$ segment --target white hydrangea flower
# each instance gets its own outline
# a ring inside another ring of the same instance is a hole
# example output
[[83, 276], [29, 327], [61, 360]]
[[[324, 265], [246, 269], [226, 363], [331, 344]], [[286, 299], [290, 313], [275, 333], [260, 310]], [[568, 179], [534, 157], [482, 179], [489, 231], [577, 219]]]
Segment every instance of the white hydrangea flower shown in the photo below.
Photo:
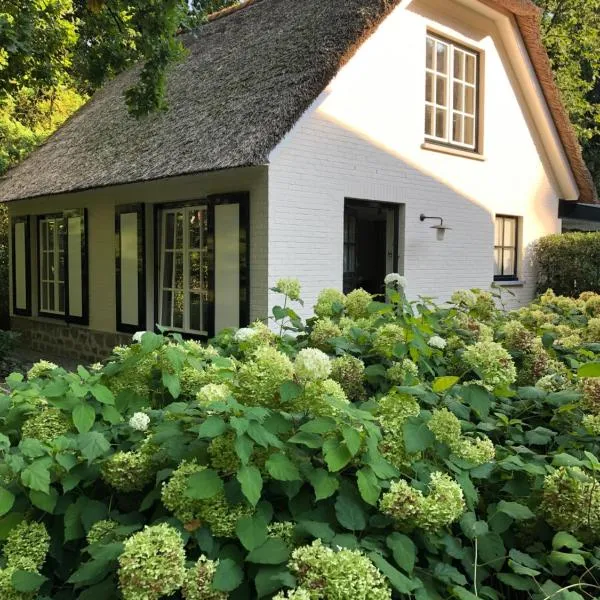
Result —
[[234, 335], [234, 340], [238, 342], [243, 342], [251, 339], [255, 337], [259, 333], [258, 330], [251, 328], [240, 328]]
[[320, 381], [327, 379], [331, 372], [332, 366], [329, 358], [323, 351], [313, 348], [308, 348], [301, 351], [297, 356], [295, 362], [295, 372], [297, 377], [301, 382]]
[[133, 336], [133, 341], [137, 343], [141, 342], [143, 335], [147, 332], [145, 331], [137, 331]]
[[129, 419], [129, 424], [131, 428], [137, 431], [145, 432], [147, 430], [150, 423], [150, 417], [146, 414], [142, 412], [137, 412]]
[[435, 335], [430, 338], [428, 342], [428, 345], [433, 348], [437, 349], [442, 350], [446, 348], [447, 344], [446, 340], [439, 336]]
[[407, 279], [403, 276], [397, 273], [390, 273], [385, 277], [384, 282], [386, 286], [396, 286], [403, 289], [407, 286]]
[[98, 362], [91, 365], [90, 368], [92, 371], [97, 372], [102, 371], [102, 370], [104, 366], [101, 362]]

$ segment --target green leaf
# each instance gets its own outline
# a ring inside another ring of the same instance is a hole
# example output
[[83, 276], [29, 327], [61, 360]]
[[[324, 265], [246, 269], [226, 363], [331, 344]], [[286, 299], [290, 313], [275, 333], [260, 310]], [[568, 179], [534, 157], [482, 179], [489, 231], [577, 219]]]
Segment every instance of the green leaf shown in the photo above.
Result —
[[337, 472], [344, 468], [351, 461], [352, 456], [345, 444], [341, 444], [337, 439], [327, 439], [323, 445], [323, 450], [324, 458], [330, 472]]
[[338, 522], [345, 528], [352, 531], [359, 531], [364, 530], [367, 524], [367, 520], [366, 515], [360, 503], [348, 494], [340, 493], [335, 504], [335, 510]]
[[263, 483], [262, 477], [259, 470], [254, 466], [243, 466], [238, 470], [237, 479], [241, 485], [242, 491], [244, 495], [254, 507], [260, 499], [262, 491]]
[[212, 498], [223, 491], [224, 485], [217, 472], [211, 469], [205, 469], [190, 476], [188, 480], [185, 495], [191, 498], [200, 500]]
[[13, 506], [15, 501], [15, 497], [13, 493], [6, 489], [0, 486], [0, 517], [5, 515], [11, 510]]
[[474, 539], [482, 536], [488, 533], [489, 529], [487, 522], [483, 521], [478, 521], [474, 512], [469, 512], [464, 514], [460, 521], [460, 525], [463, 532], [469, 539]]
[[335, 475], [329, 473], [323, 469], [316, 469], [308, 475], [308, 478], [315, 491], [316, 499], [318, 501], [331, 497], [339, 488], [339, 481]]
[[91, 392], [98, 402], [108, 405], [114, 405], [115, 399], [113, 393], [105, 386], [101, 384], [96, 384], [91, 387]]
[[393, 533], [387, 537], [386, 542], [387, 546], [392, 550], [396, 563], [406, 572], [410, 574], [414, 568], [416, 560], [416, 547], [412, 540], [407, 536], [400, 533]]
[[275, 479], [281, 481], [296, 481], [302, 479], [299, 471], [295, 464], [285, 455], [281, 453], [275, 453], [277, 454], [272, 454], [266, 462], [266, 468], [270, 475]]
[[315, 539], [320, 539], [327, 543], [331, 541], [335, 536], [335, 532], [328, 523], [307, 520], [303, 520], [298, 523], [298, 527], [302, 533], [302, 531], [307, 533]]
[[403, 425], [403, 433], [406, 451], [410, 454], [418, 453], [432, 447], [435, 442], [435, 438], [433, 434], [429, 429], [426, 423], [420, 420], [413, 418]]
[[110, 444], [106, 438], [99, 432], [92, 431], [85, 433], [79, 435], [79, 448], [82, 455], [88, 462], [89, 465], [96, 459], [104, 455], [110, 448]]
[[39, 440], [30, 438], [23, 438], [20, 442], [18, 447], [22, 454], [27, 457], [32, 458], [37, 458], [43, 456], [47, 453], [46, 449], [42, 443]]
[[240, 566], [230, 558], [220, 559], [213, 578], [212, 586], [215, 590], [225, 592], [231, 592], [241, 585], [244, 575]]
[[299, 429], [304, 432], [308, 433], [317, 434], [324, 434], [333, 431], [337, 428], [337, 424], [335, 420], [330, 418], [324, 417], [319, 417], [309, 421], [302, 425]]
[[577, 554], [560, 552], [555, 550], [550, 553], [548, 560], [555, 565], [562, 566], [573, 564], [581, 566], [585, 566], [585, 558], [581, 554]]
[[506, 585], [514, 589], [521, 591], [527, 591], [532, 590], [537, 588], [533, 579], [525, 577], [518, 575], [507, 573], [499, 573], [497, 576], [500, 581]]
[[399, 593], [408, 595], [419, 586], [418, 585], [395, 568], [378, 553], [376, 552], [370, 552], [369, 557], [375, 565], [389, 580], [391, 584]]
[[102, 418], [107, 422], [113, 425], [123, 422], [123, 418], [121, 414], [118, 409], [114, 406], [110, 405], [104, 405], [101, 410]]
[[442, 377], [437, 377], [432, 384], [432, 388], [433, 392], [440, 394], [445, 392], [450, 389], [460, 381], [460, 377], [452, 376], [444, 376]]
[[37, 490], [31, 490], [29, 495], [32, 504], [38, 508], [50, 514], [54, 512], [58, 499], [58, 492], [54, 488], [50, 488], [48, 494]]
[[86, 433], [91, 429], [95, 421], [96, 413], [94, 409], [90, 404], [85, 403], [81, 403], [76, 405], [72, 412], [72, 417], [74, 425], [80, 433]]
[[21, 570], [16, 570], [13, 574], [11, 580], [12, 585], [18, 592], [29, 593], [34, 592], [40, 588], [47, 579], [47, 578], [38, 573]]
[[296, 383], [292, 381], [288, 381], [283, 383], [280, 387], [280, 398], [282, 403], [288, 403], [299, 398], [303, 390], [301, 386]]
[[197, 432], [199, 438], [207, 438], [212, 439], [221, 435], [227, 431], [227, 425], [221, 417], [215, 416], [210, 416], [199, 426]]
[[175, 399], [179, 398], [181, 391], [181, 386], [178, 374], [174, 374], [164, 371], [162, 375], [162, 382], [164, 386], [169, 392], [171, 396]]
[[460, 600], [480, 600], [480, 597], [474, 594], [462, 587], [452, 587], [452, 593]]
[[505, 562], [506, 550], [501, 537], [496, 533], [490, 532], [478, 538], [478, 546], [481, 562], [488, 563], [490, 567], [496, 570], [500, 570]]
[[255, 578], [255, 582], [257, 593], [259, 598], [270, 595], [284, 587], [293, 588], [296, 584], [296, 580], [287, 567], [283, 566], [266, 566], [259, 569]]
[[244, 434], [242, 435], [238, 435], [234, 443], [234, 447], [238, 456], [243, 464], [247, 464], [249, 460], [252, 455], [254, 448], [254, 442], [247, 436]]
[[579, 550], [585, 545], [572, 535], [566, 532], [558, 532], [554, 537], [552, 542], [552, 546], [554, 550], [559, 550], [562, 548], [567, 548], [575, 550]]
[[347, 426], [342, 429], [342, 435], [345, 442], [347, 448], [352, 456], [356, 455], [360, 449], [362, 444], [360, 432], [355, 429]]
[[279, 538], [270, 538], [260, 546], [251, 551], [246, 558], [246, 561], [253, 563], [274, 565], [287, 562], [290, 556], [290, 551], [287, 545]]
[[268, 540], [267, 523], [260, 515], [245, 516], [238, 520], [236, 527], [236, 533], [245, 548], [250, 551], [263, 545]]
[[49, 494], [50, 476], [49, 468], [52, 462], [48, 457], [36, 460], [23, 470], [21, 474], [21, 480], [24, 485], [32, 490], [37, 490]]
[[538, 427], [534, 429], [525, 433], [525, 437], [529, 445], [546, 445], [551, 442], [556, 435], [557, 434], [553, 431], [543, 427]]
[[516, 520], [525, 520], [530, 519], [535, 517], [534, 513], [526, 506], [519, 503], [514, 502], [510, 502], [500, 501], [497, 506], [497, 510], [507, 515]]
[[370, 467], [366, 466], [361, 469], [357, 472], [357, 482], [360, 493], [364, 501], [376, 507], [381, 491], [381, 486], [377, 477]]
[[579, 367], [578, 372], [578, 376], [581, 378], [593, 378], [600, 377], [600, 362], [590, 362]]
[[469, 385], [462, 388], [460, 393], [465, 403], [483, 419], [486, 419], [489, 415], [492, 404], [489, 391], [477, 385]]
[[85, 584], [95, 583], [105, 575], [109, 573], [111, 569], [111, 560], [94, 559], [83, 564], [72, 574], [68, 580], [68, 583], [76, 584], [76, 587], [80, 587]]
[[300, 445], [304, 445], [310, 448], [315, 449], [320, 448], [323, 444], [323, 440], [321, 436], [316, 434], [312, 434], [301, 431], [295, 435], [288, 440], [288, 443], [291, 443]]

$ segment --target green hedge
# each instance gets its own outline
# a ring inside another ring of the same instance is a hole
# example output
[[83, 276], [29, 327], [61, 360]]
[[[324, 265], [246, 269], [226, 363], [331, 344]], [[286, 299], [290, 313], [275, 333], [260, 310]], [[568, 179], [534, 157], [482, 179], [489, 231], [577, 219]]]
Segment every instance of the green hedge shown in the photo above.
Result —
[[0, 329], [4, 329], [8, 327], [9, 321], [9, 275], [8, 271], [9, 259], [8, 245], [9, 225], [8, 213], [6, 205], [0, 203]]
[[534, 247], [534, 258], [538, 271], [537, 288], [540, 293], [549, 288], [554, 290], [557, 294], [574, 297], [585, 291], [600, 292], [600, 233], [579, 233], [572, 233], [547, 236], [539, 240]]

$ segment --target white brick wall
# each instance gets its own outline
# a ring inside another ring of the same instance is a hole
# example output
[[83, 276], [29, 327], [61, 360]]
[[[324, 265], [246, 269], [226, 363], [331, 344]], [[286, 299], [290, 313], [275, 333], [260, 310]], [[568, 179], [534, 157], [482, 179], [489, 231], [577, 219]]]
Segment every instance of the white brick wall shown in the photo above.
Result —
[[[457, 288], [489, 287], [493, 279], [493, 222], [495, 213], [522, 216], [522, 247], [520, 274], [524, 286], [510, 289], [517, 295], [511, 304], [526, 302], [533, 294], [534, 279], [528, 257], [529, 244], [542, 235], [560, 231], [556, 186], [516, 80], [504, 57], [504, 50], [493, 24], [453, 4], [448, 15], [437, 0], [424, 9], [396, 9], [350, 61], [272, 155], [269, 173], [269, 284], [284, 276], [300, 278], [308, 313], [319, 291], [325, 287], [342, 288], [343, 211], [344, 197], [406, 204], [405, 230], [401, 232], [405, 247], [404, 271], [409, 281], [409, 293], [446, 298]], [[483, 126], [485, 162], [423, 150], [425, 36], [428, 27], [482, 50], [485, 67]], [[437, 241], [430, 222], [420, 223], [419, 214], [443, 217], [450, 228], [443, 242]], [[271, 305], [281, 299], [271, 296]]]

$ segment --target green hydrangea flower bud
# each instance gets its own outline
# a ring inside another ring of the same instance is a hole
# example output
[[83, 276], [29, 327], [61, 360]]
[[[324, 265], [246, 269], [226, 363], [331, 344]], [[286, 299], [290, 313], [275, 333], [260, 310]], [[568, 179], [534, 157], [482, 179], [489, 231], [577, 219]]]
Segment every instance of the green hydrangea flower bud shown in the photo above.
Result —
[[41, 360], [36, 363], [28, 370], [27, 375], [27, 379], [31, 380], [39, 378], [48, 376], [55, 370], [59, 368], [58, 365], [52, 362], [44, 360]]
[[344, 307], [347, 314], [350, 318], [357, 319], [365, 318], [369, 317], [369, 312], [368, 307], [373, 301], [373, 296], [363, 289], [359, 288], [354, 290], [347, 295], [344, 301]]
[[343, 293], [336, 289], [323, 289], [318, 297], [316, 305], [314, 307], [315, 314], [319, 317], [332, 317], [336, 314], [334, 307], [339, 304], [343, 307], [345, 299], [345, 297]]
[[308, 382], [305, 386], [302, 395], [292, 403], [293, 410], [297, 412], [304, 412], [312, 416], [318, 416], [325, 417], [330, 416], [334, 417], [339, 414], [341, 405], [345, 405], [349, 404], [348, 398], [340, 384], [330, 378], [323, 381]]
[[35, 565], [35, 569], [41, 568], [45, 561], [49, 550], [50, 538], [43, 523], [29, 522], [23, 521], [11, 530], [7, 538], [4, 548], [4, 554], [7, 560], [7, 565], [22, 568], [21, 566], [23, 559]]
[[414, 459], [406, 451], [403, 432], [403, 426], [410, 417], [419, 415], [421, 410], [417, 401], [413, 396], [392, 390], [379, 400], [377, 413], [382, 429], [383, 436], [379, 444], [379, 451], [393, 465], [400, 469]]
[[391, 358], [397, 345], [405, 341], [405, 334], [404, 330], [401, 326], [394, 323], [390, 323], [385, 325], [384, 325], [375, 331], [374, 338], [372, 343], [374, 352], [386, 358]]
[[224, 402], [232, 393], [231, 389], [226, 384], [218, 384], [210, 383], [201, 387], [196, 396], [197, 401], [203, 408], [215, 403]]
[[229, 594], [212, 589], [212, 585], [213, 579], [219, 562], [208, 560], [203, 554], [198, 560], [193, 568], [186, 571], [185, 578], [182, 589], [182, 593], [185, 600], [227, 600]]
[[273, 597], [273, 600], [311, 600], [311, 596], [309, 592], [302, 588], [296, 588], [296, 589], [278, 593], [277, 595]]
[[294, 374], [294, 368], [289, 358], [274, 348], [264, 346], [256, 350], [251, 359], [244, 363], [239, 371], [237, 380], [236, 395], [237, 400], [243, 404], [250, 406], [276, 407], [279, 403], [279, 389], [284, 382], [292, 379]]
[[183, 541], [178, 531], [165, 523], [148, 527], [126, 540], [123, 553], [119, 556], [119, 584], [124, 600], [157, 600], [162, 597], [171, 595], [182, 586], [185, 578], [185, 555]]
[[311, 332], [309, 338], [311, 345], [324, 351], [331, 351], [333, 348], [331, 344], [332, 339], [342, 336], [342, 329], [329, 318], [323, 318], [317, 320], [314, 324]]
[[[289, 566], [297, 578], [300, 589], [307, 592], [311, 600], [352, 598], [354, 600], [391, 600], [391, 592], [386, 579], [370, 560], [358, 550], [341, 549], [337, 551], [323, 545], [321, 540], [316, 540], [309, 546], [304, 546], [294, 550]], [[294, 595], [293, 598], [304, 598], [304, 594], [300, 591], [300, 595]]]
[[402, 361], [393, 363], [391, 367], [387, 369], [387, 376], [390, 382], [396, 385], [404, 385], [407, 378], [414, 378], [418, 377], [418, 366], [410, 359], [403, 359]]
[[299, 301], [301, 296], [301, 287], [300, 283], [298, 279], [288, 278], [281, 278], [276, 282], [275, 287], [280, 293], [286, 295], [290, 300], [295, 301]]
[[584, 415], [582, 421], [582, 425], [590, 435], [600, 435], [600, 415]]
[[64, 435], [70, 431], [71, 427], [71, 421], [60, 409], [53, 407], [48, 407], [43, 409], [38, 413], [30, 417], [23, 423], [22, 430], [22, 438], [30, 438], [38, 440], [43, 443], [50, 444], [57, 438]]
[[283, 521], [281, 522], [274, 522], [268, 525], [267, 530], [269, 537], [276, 537], [281, 539], [285, 542], [287, 546], [294, 546], [295, 530], [295, 523], [287, 521]]
[[87, 534], [86, 539], [89, 545], [101, 542], [105, 543], [117, 539], [116, 533], [116, 529], [120, 527], [120, 523], [113, 520], [100, 520], [92, 526]]
[[463, 359], [468, 366], [480, 376], [482, 384], [489, 389], [494, 389], [498, 387], [505, 387], [509, 386], [515, 382], [517, 377], [516, 368], [509, 353], [499, 344], [493, 342], [480, 342], [468, 347], [463, 354]]
[[354, 402], [358, 402], [363, 401], [366, 397], [366, 392], [364, 382], [365, 365], [363, 361], [350, 355], [345, 355], [335, 359], [331, 363], [332, 369], [330, 378], [339, 383], [349, 399]]
[[155, 448], [149, 444], [144, 444], [138, 450], [132, 451], [121, 451], [117, 452], [108, 458], [101, 467], [101, 473], [102, 477], [110, 486], [119, 491], [127, 493], [142, 490], [154, 479], [157, 469], [157, 465], [156, 458], [154, 454]]
[[296, 357], [294, 364], [295, 373], [298, 380], [302, 383], [322, 381], [328, 378], [331, 372], [331, 362], [328, 356], [320, 350], [313, 348], [307, 348], [300, 351]]

